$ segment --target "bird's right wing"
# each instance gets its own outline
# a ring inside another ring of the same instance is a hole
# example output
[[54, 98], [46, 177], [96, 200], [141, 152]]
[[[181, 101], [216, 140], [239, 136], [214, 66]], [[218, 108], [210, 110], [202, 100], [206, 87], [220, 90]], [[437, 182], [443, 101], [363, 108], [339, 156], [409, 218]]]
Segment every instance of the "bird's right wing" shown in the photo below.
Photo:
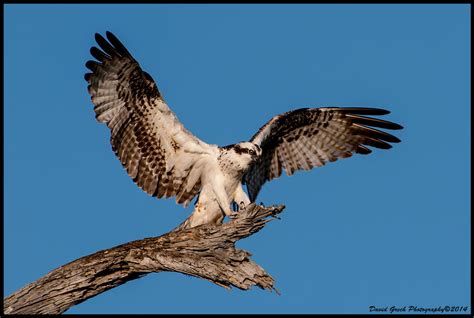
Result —
[[90, 53], [97, 61], [88, 61], [85, 66], [93, 72], [85, 75], [97, 120], [107, 124], [111, 131], [111, 143], [114, 151], [132, 179], [138, 186], [149, 194], [158, 198], [176, 196], [176, 201], [186, 206], [200, 190], [203, 168], [216, 147], [208, 145], [187, 131], [165, 102], [154, 81], [148, 73], [142, 71], [138, 63], [119, 40], [112, 33], [106, 32], [108, 41], [98, 34], [95, 35], [96, 40], [102, 50], [92, 46]]

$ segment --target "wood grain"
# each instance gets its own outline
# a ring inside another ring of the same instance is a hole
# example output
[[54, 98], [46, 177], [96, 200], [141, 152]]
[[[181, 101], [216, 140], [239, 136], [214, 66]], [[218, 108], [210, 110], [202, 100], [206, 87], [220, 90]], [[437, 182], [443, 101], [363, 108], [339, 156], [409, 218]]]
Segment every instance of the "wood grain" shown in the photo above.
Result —
[[38, 280], [27, 285], [4, 299], [4, 314], [61, 314], [73, 306], [110, 289], [148, 274], [166, 271], [177, 272], [205, 279], [225, 288], [236, 287], [245, 291], [254, 285], [263, 289], [274, 290], [274, 279], [257, 264], [252, 261], [249, 252], [235, 248], [235, 242], [251, 235], [262, 229], [269, 220], [283, 211], [284, 205], [264, 207], [252, 204], [228, 222], [220, 225], [205, 225], [189, 229], [170, 232], [159, 237], [147, 238], [127, 243], [80, 258], [54, 270]]

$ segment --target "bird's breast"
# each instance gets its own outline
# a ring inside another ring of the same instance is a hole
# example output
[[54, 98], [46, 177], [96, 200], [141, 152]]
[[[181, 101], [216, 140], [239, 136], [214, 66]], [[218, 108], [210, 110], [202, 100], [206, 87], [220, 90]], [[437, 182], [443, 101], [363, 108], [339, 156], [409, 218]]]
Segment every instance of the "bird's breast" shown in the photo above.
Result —
[[228, 178], [229, 178], [241, 181], [242, 177], [246, 170], [246, 168], [242, 166], [239, 162], [231, 160], [227, 158], [219, 158], [218, 162], [220, 170], [222, 171], [223, 175], [224, 175]]

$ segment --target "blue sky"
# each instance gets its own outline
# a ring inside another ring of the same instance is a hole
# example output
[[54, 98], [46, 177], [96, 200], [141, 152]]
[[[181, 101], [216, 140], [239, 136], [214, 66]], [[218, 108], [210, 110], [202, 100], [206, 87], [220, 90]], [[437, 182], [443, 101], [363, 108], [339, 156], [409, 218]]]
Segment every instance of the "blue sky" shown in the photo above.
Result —
[[268, 205], [284, 203], [286, 208], [281, 217], [253, 236], [237, 243], [239, 247], [251, 252], [255, 261], [274, 277], [281, 296], [255, 288], [249, 291], [223, 289], [204, 280], [175, 273], [152, 274], [109, 291], [70, 309], [67, 313], [367, 313], [370, 306], [467, 306], [470, 300], [470, 5], [5, 5], [4, 29], [4, 292], [6, 296], [60, 266], [82, 256], [129, 241], [164, 234], [188, 216], [192, 207], [184, 209], [171, 199], [161, 200], [148, 196], [131, 181], [111, 150], [107, 126], [97, 123], [83, 77], [95, 32], [113, 31], [156, 82], [169, 105], [189, 130], [206, 142], [224, 145], [249, 139], [271, 116], [299, 107], [348, 106], [381, 107], [393, 112], [382, 118], [402, 124], [406, 129], [395, 133], [403, 141], [388, 151], [376, 150], [370, 155], [353, 157], [289, 177], [285, 176], [266, 184], [258, 199]]

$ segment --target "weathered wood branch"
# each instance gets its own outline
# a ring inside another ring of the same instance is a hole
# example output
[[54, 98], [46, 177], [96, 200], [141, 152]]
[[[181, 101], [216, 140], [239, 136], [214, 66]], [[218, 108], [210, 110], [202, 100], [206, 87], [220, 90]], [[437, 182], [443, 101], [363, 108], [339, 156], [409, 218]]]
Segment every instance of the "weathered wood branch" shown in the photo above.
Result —
[[258, 265], [251, 260], [249, 252], [235, 248], [235, 242], [261, 230], [271, 218], [282, 212], [285, 206], [262, 207], [252, 204], [231, 221], [220, 225], [205, 225], [190, 229], [167, 233], [159, 237], [147, 238], [127, 243], [83, 257], [58, 268], [36, 281], [31, 283], [4, 299], [4, 314], [60, 314], [73, 306], [110, 289], [153, 272], [173, 271], [206, 279], [218, 285], [228, 288], [232, 286], [245, 290], [255, 285], [263, 289], [275, 290], [273, 278]]

